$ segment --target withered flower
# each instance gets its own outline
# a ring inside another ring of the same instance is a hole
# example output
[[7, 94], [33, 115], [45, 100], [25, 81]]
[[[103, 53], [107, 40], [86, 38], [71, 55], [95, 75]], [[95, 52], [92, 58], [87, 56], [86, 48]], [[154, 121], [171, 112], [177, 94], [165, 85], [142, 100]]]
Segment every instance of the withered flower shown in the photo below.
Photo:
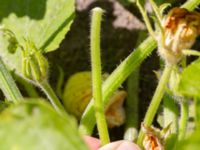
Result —
[[180, 60], [183, 56], [183, 50], [186, 49], [190, 49], [194, 43], [196, 38], [200, 33], [200, 13], [196, 12], [190, 12], [184, 8], [180, 8], [176, 7], [171, 10], [168, 14], [168, 15], [163, 18], [162, 22], [162, 26], [164, 31], [164, 35], [160, 34], [159, 35], [157, 39], [158, 41], [159, 54], [167, 63], [171, 64], [175, 64], [180, 61]]
[[171, 123], [161, 130], [157, 128], [156, 128], [153, 126], [148, 127], [146, 126], [142, 123], [141, 127], [144, 133], [145, 133], [145, 137], [143, 141], [143, 145], [145, 150], [164, 150], [164, 146], [166, 138], [169, 136], [170, 132]]
[[105, 110], [106, 119], [108, 124], [108, 127], [111, 128], [116, 127], [122, 125], [125, 121], [125, 111], [123, 107], [123, 102], [124, 104], [125, 99], [127, 96], [127, 92], [122, 90], [119, 90], [115, 92], [113, 96], [112, 96], [110, 101], [108, 105]]
[[[63, 99], [63, 103], [66, 109], [69, 113], [73, 115], [79, 120], [81, 116], [88, 104], [92, 98], [92, 83], [91, 85], [92, 79], [91, 72], [87, 71], [82, 71], [84, 72], [79, 72], [71, 76], [67, 82], [64, 89]], [[125, 111], [123, 105], [123, 103], [127, 95], [127, 92], [123, 90], [117, 90], [110, 99], [110, 101], [105, 109], [106, 120], [108, 124], [108, 127], [112, 128], [115, 127], [122, 125], [125, 121]], [[108, 76], [108, 74], [103, 74], [102, 78], [104, 78], [101, 80], [105, 80]]]

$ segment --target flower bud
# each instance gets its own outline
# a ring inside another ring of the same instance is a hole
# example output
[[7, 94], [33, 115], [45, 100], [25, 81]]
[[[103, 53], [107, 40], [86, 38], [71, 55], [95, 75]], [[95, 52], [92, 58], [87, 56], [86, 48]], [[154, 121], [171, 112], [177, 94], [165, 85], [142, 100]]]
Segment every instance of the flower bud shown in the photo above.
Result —
[[0, 26], [0, 33], [1, 31], [3, 36], [8, 42], [8, 47], [7, 47], [9, 52], [11, 53], [15, 53], [16, 50], [19, 46], [19, 44], [14, 33], [10, 30], [5, 28], [4, 26]]
[[178, 63], [181, 59], [183, 55], [182, 51], [185, 49], [190, 49], [194, 43], [196, 39], [196, 38], [200, 33], [200, 13], [196, 12], [190, 12], [187, 10], [183, 8], [173, 8], [168, 14], [167, 16], [163, 18], [162, 22], [162, 26], [164, 30], [164, 35], [160, 34], [157, 38], [158, 42], [159, 52], [160, 56], [168, 63], [170, 64], [174, 64]]
[[[25, 77], [30, 80], [36, 82], [41, 82], [47, 79], [48, 73], [48, 69], [49, 67], [48, 62], [41, 52], [34, 47], [34, 46], [29, 43], [25, 50], [22, 51], [23, 56], [22, 67], [22, 72]], [[33, 44], [32, 42], [31, 44]]]

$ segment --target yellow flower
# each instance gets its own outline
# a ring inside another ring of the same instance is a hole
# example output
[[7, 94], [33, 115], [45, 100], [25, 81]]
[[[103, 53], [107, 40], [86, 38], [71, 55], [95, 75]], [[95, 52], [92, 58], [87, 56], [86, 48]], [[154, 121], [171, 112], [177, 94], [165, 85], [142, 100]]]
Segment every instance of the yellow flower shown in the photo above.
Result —
[[182, 51], [185, 49], [190, 49], [194, 43], [196, 39], [196, 38], [200, 33], [200, 13], [196, 12], [190, 12], [184, 8], [180, 8], [176, 7], [171, 10], [166, 17], [163, 18], [162, 22], [162, 26], [164, 30], [164, 36], [160, 35], [159, 35], [157, 40], [158, 40], [159, 53], [162, 58], [168, 63], [173, 64], [175, 64], [179, 62], [183, 55]]

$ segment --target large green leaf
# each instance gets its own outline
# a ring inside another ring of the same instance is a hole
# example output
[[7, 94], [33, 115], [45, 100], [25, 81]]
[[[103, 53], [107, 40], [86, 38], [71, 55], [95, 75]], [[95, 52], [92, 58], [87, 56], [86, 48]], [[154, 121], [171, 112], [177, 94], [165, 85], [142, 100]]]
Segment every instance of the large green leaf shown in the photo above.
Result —
[[[64, 39], [65, 35], [69, 30], [74, 17], [74, 0], [0, 0], [0, 23], [6, 28], [11, 30], [16, 36], [17, 40], [21, 45], [25, 46], [25, 40], [23, 39], [28, 39], [34, 43], [38, 49], [40, 49], [44, 52], [49, 52], [58, 48], [60, 43]], [[1, 32], [0, 37], [0, 55], [9, 67], [11, 69], [16, 69], [17, 72], [20, 73], [21, 66], [21, 51], [17, 50], [14, 54], [8, 52], [8, 41], [3, 36]]]
[[200, 97], [200, 59], [199, 59], [195, 61], [190, 65], [186, 68], [184, 70], [181, 76], [180, 81], [179, 87], [178, 90], [179, 92], [186, 96], [199, 97]]
[[87, 150], [86, 146], [80, 137], [74, 119], [68, 116], [61, 116], [54, 111], [49, 105], [43, 102], [39, 101], [36, 102], [32, 101], [18, 104], [10, 107], [4, 110], [0, 115], [0, 149], [3, 150]]
[[58, 47], [60, 43], [69, 29], [73, 19], [74, 15], [74, 0], [0, 0], [0, 20], [3, 25], [15, 33], [19, 42], [21, 43], [24, 42], [23, 38], [28, 38], [33, 41], [38, 48], [42, 48], [46, 52], [54, 50]]

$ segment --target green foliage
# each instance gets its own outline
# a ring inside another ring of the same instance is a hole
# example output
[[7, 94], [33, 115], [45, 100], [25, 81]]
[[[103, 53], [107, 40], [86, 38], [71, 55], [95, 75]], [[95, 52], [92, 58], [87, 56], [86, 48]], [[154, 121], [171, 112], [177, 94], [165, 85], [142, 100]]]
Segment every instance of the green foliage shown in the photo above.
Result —
[[74, 0], [14, 0], [16, 1], [10, 0], [5, 1], [1, 0], [0, 3], [0, 11], [1, 9], [0, 17], [1, 23], [7, 28], [14, 32], [17, 38], [20, 43], [24, 42], [24, 38], [27, 38], [34, 42], [37, 47], [42, 49], [46, 52], [54, 50], [58, 47], [61, 41], [65, 36], [71, 25], [74, 14]]
[[197, 131], [195, 132], [190, 136], [186, 139], [182, 141], [177, 144], [175, 150], [199, 150], [200, 144], [200, 137], [199, 139], [200, 135], [200, 131]]
[[166, 138], [168, 139], [166, 139], [164, 147], [165, 147], [165, 150], [172, 150], [175, 145], [175, 144], [177, 140], [177, 134], [173, 133], [169, 135], [170, 136]]
[[11, 101], [15, 103], [19, 101], [21, 98], [22, 100], [22, 96], [18, 88], [13, 79], [11, 74], [10, 73], [7, 69], [4, 63], [1, 59], [0, 57], [0, 88], [3, 92], [5, 96], [8, 101]]
[[186, 68], [184, 70], [182, 74], [181, 74], [179, 86], [178, 88], [179, 92], [186, 96], [197, 97], [199, 97], [200, 95], [200, 59], [199, 59], [195, 61], [190, 65]]
[[30, 102], [19, 103], [21, 104], [14, 105], [4, 110], [0, 115], [0, 121], [1, 119], [0, 126], [1, 130], [0, 131], [0, 150], [9, 150], [13, 149], [18, 150], [60, 150], [86, 150], [87, 148], [81, 139], [78, 133], [74, 119], [66, 115], [65, 116], [61, 116], [54, 111], [49, 105], [43, 102], [39, 101], [28, 101]]
[[[64, 113], [65, 110], [47, 80], [48, 68], [48, 63], [43, 54], [57, 49], [69, 30], [74, 17], [74, 6], [75, 0], [0, 0], [0, 56], [2, 60], [0, 69], [2, 74], [0, 81], [3, 94], [10, 100], [15, 100], [17, 104], [8, 104], [4, 103], [0, 104], [0, 149], [5, 150], [15, 149], [16, 150], [41, 150], [45, 149], [52, 150], [83, 150], [87, 148], [81, 139], [77, 130], [75, 121], [71, 117]], [[200, 58], [185, 68], [179, 82], [179, 74], [173, 74], [173, 66], [167, 66], [164, 71], [144, 121], [144, 125], [151, 126], [152, 123], [163, 96], [165, 93], [169, 78], [171, 83], [169, 84], [173, 94], [177, 91], [184, 95], [196, 98], [195, 113], [196, 132], [186, 139], [184, 139], [187, 125], [188, 115], [184, 115], [184, 111], [180, 111], [181, 117], [179, 127], [179, 134], [176, 129], [176, 120], [177, 118], [176, 105], [171, 103], [171, 99], [165, 103], [164, 118], [164, 124], [170, 124], [174, 120], [174, 130], [167, 140], [165, 145], [166, 149], [172, 149], [175, 144], [176, 148], [182, 150], [193, 149], [195, 150], [200, 148], [199, 113], [200, 108], [198, 97], [200, 97]], [[113, 93], [138, 66], [153, 50], [157, 44], [153, 38], [149, 37], [132, 53], [123, 61], [104, 83], [102, 88], [101, 82], [92, 85], [99, 85], [97, 90], [98, 99], [101, 100], [101, 89], [102, 91], [104, 105], [108, 104], [110, 97]], [[33, 100], [26, 101], [20, 94], [16, 95], [18, 88], [13, 89], [15, 85], [4, 63], [11, 69], [22, 75], [25, 70], [24, 76], [33, 82], [37, 81], [39, 86], [47, 96], [57, 112], [42, 100], [37, 99], [37, 102]], [[82, 117], [80, 124], [80, 131], [91, 134], [95, 123], [93, 102], [92, 100]], [[144, 0], [118, 0], [122, 3], [128, 5], [134, 2], [140, 2], [138, 6], [142, 9], [144, 19], [149, 27], [151, 35], [156, 37], [149, 21], [148, 16], [143, 8]], [[150, 0], [155, 12], [156, 16], [160, 22], [159, 26], [161, 26], [162, 16], [156, 4], [161, 4], [164, 0]], [[189, 0], [182, 6], [191, 10], [200, 3], [200, 0]], [[100, 39], [97, 32], [100, 27], [99, 25], [98, 29], [94, 29], [94, 34], [97, 38], [91, 38], [93, 42], [98, 41], [94, 47], [100, 51], [98, 44]], [[141, 132], [138, 139], [140, 145], [145, 135]], [[101, 72], [97, 70], [96, 79], [100, 81]], [[99, 58], [99, 55], [92, 62], [92, 67]], [[101, 67], [100, 62], [97, 67], [93, 67], [95, 70]], [[99, 100], [98, 108], [103, 106]], [[104, 114], [102, 108], [100, 118]], [[187, 100], [184, 106], [188, 106]], [[107, 129], [105, 126], [100, 129]], [[99, 125], [102, 125], [102, 121], [100, 121]], [[175, 0], [169, 0], [171, 3]], [[102, 120], [97, 117], [96, 120]], [[180, 133], [182, 138], [176, 138], [180, 136]], [[100, 137], [103, 135], [99, 132]], [[177, 89], [177, 81], [179, 85]], [[108, 142], [101, 142], [103, 144]], [[165, 5], [160, 8], [164, 8]], [[96, 20], [94, 23], [98, 23]]]
[[[26, 42], [25, 38], [34, 43], [37, 47], [37, 49], [41, 49], [44, 52], [49, 52], [54, 50], [58, 48], [60, 43], [64, 39], [65, 35], [69, 30], [74, 17], [74, 0], [14, 0], [0, 0], [0, 21], [4, 28], [11, 30], [16, 36], [17, 41], [25, 48]], [[21, 55], [19, 50], [14, 54], [12, 54], [8, 51], [9, 41], [4, 38], [0, 34], [0, 55], [11, 69], [16, 69], [18, 73], [21, 71]]]

